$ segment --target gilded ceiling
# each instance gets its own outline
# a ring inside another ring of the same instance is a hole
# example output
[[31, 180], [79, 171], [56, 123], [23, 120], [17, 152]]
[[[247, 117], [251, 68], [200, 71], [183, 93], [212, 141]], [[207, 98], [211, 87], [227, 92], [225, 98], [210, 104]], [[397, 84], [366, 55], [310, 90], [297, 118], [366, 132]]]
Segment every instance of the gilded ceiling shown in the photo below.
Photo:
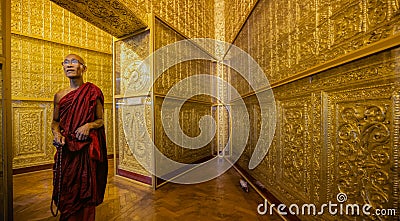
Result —
[[146, 21], [139, 17], [127, 7], [116, 0], [52, 0], [52, 1], [71, 12], [116, 37], [121, 37], [127, 34], [135, 32], [137, 30], [142, 29], [146, 27]]
[[[89, 22], [116, 37], [121, 37], [130, 34], [147, 26], [148, 22], [147, 13], [153, 13], [165, 22], [184, 35], [189, 38], [216, 38], [230, 42], [234, 39], [250, 12], [257, 0], [200, 0], [196, 1], [186, 0], [50, 0]], [[224, 23], [221, 27], [221, 22]]]

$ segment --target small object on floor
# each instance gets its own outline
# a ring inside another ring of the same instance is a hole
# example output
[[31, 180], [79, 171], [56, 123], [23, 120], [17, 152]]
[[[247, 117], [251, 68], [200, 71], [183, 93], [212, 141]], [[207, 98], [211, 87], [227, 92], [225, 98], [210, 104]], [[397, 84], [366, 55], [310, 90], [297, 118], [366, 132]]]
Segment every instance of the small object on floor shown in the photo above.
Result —
[[243, 191], [248, 192], [249, 192], [248, 184], [245, 180], [241, 179], [240, 180], [239, 182], [241, 187]]
[[265, 189], [265, 187], [260, 181], [256, 181], [255, 184], [257, 186], [261, 189]]

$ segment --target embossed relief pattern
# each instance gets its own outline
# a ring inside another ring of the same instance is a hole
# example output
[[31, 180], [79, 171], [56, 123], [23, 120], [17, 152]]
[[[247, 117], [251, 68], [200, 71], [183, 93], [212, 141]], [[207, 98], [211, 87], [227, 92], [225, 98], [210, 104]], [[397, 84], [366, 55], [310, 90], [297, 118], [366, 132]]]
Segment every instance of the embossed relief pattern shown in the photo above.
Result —
[[282, 152], [281, 164], [282, 169], [281, 178], [288, 188], [288, 192], [301, 196], [308, 200], [308, 194], [310, 179], [311, 160], [310, 159], [310, 139], [308, 131], [310, 131], [309, 124], [309, 118], [308, 113], [311, 111], [307, 104], [311, 104], [309, 97], [303, 97], [299, 99], [281, 100], [278, 107], [280, 120], [280, 129], [278, 133], [279, 138], [279, 145]]
[[287, 1], [283, 2], [260, 0], [255, 9], [247, 21], [234, 44], [246, 51], [259, 63], [271, 83], [275, 83], [289, 78], [295, 74], [368, 45], [391, 36], [398, 32], [398, 26], [400, 22], [400, 14], [398, 2], [393, 0], [387, 1], [374, 0], [346, 1], [337, 0], [325, 1]]
[[[166, 70], [165, 72], [156, 79], [154, 86], [154, 90], [155, 94], [160, 95], [166, 95], [171, 88], [177, 83], [181, 80], [195, 75], [202, 74], [212, 74], [212, 67], [211, 62], [204, 60], [192, 60], [190, 61], [182, 62], [175, 65]], [[156, 20], [155, 31], [155, 48], [156, 50], [162, 47], [185, 39], [176, 32], [165, 25], [161, 21]], [[192, 85], [186, 89], [193, 89], [199, 91], [198, 85], [205, 85], [200, 82], [192, 82], [191, 81]], [[210, 102], [210, 98], [207, 96], [200, 95], [195, 97], [198, 100]], [[163, 69], [166, 68], [162, 59], [156, 61], [156, 66]], [[178, 54], [182, 49], [177, 44], [175, 48], [171, 49], [171, 53], [177, 52]], [[197, 48], [192, 51], [196, 51], [198, 54], [198, 50]], [[181, 91], [187, 93], [190, 91]]]
[[111, 54], [112, 50], [112, 37], [110, 35], [57, 5], [47, 0], [12, 0], [11, 13], [12, 18], [11, 23], [11, 30], [13, 34], [21, 35], [76, 47], [88, 49], [95, 51]]
[[20, 168], [52, 163], [55, 149], [52, 145], [51, 122], [49, 119], [52, 119], [52, 103], [30, 102], [20, 102], [14, 101], [12, 105], [13, 119], [13, 134], [14, 138], [13, 143], [13, 168]]
[[[164, 99], [156, 96], [155, 119], [155, 128], [156, 138], [155, 143], [160, 152], [164, 154], [167, 157], [178, 162], [185, 163], [192, 163], [206, 157], [211, 155], [211, 143], [210, 143], [204, 147], [192, 150], [178, 145], [172, 142], [166, 135], [165, 130], [173, 133], [175, 137], [181, 137], [180, 129], [189, 137], [195, 137], [200, 135], [200, 130], [198, 122], [199, 122], [201, 117], [207, 115], [211, 115], [211, 105], [209, 105], [193, 102], [185, 102], [181, 109], [175, 106], [169, 107], [164, 107], [166, 111], [162, 113], [166, 120], [172, 119], [174, 114], [179, 113], [180, 118], [179, 123], [181, 128], [175, 128], [169, 124], [163, 125], [161, 121], [161, 106]], [[161, 165], [163, 163], [157, 162]]]
[[253, 7], [257, 0], [223, 0], [224, 2], [225, 27], [225, 39], [221, 39], [219, 40], [224, 40], [227, 42], [232, 42], [237, 34], [238, 34], [239, 30]]
[[22, 36], [13, 34], [12, 39], [12, 85], [12, 96], [17, 97], [51, 99], [56, 92], [62, 88], [69, 86], [69, 81], [64, 75], [61, 63], [66, 55], [70, 53], [75, 53], [80, 55], [85, 59], [88, 70], [84, 76], [84, 80], [92, 82], [99, 86], [102, 90], [106, 100], [111, 100], [112, 94], [112, 81], [110, 80], [112, 75], [112, 66], [111, 55], [73, 47]]
[[[399, 49], [397, 48], [366, 57], [357, 61], [328, 70], [309, 78], [305, 78], [276, 88], [273, 88], [279, 114], [275, 136], [269, 151], [267, 155], [260, 165], [249, 173], [263, 184], [280, 200], [288, 205], [292, 203], [312, 203], [319, 205], [330, 201], [337, 202], [336, 195], [340, 192], [346, 193], [348, 197], [347, 203], [352, 203], [361, 205], [369, 203], [375, 208], [398, 208], [399, 198], [398, 155], [393, 143], [398, 139], [398, 133], [394, 132], [395, 124], [394, 95], [399, 92], [397, 71], [399, 64]], [[251, 122], [256, 122], [258, 110], [255, 96], [245, 97], [245, 102], [248, 108]], [[245, 152], [238, 161], [239, 165], [243, 168], [247, 168], [256, 140], [250, 140]], [[375, 216], [359, 216], [355, 220], [376, 220]], [[336, 219], [349, 219], [354, 220], [354, 216], [341, 216]], [[250, 132], [257, 133], [258, 129], [254, 124]], [[399, 217], [382, 217], [382, 219], [395, 220]], [[324, 216], [320, 219], [335, 219], [329, 216]], [[306, 219], [318, 219], [316, 216]], [[255, 139], [254, 134], [250, 139]]]
[[[147, 95], [149, 91], [147, 90], [150, 86], [151, 80], [150, 71], [150, 67], [141, 66], [142, 62], [149, 54], [150, 47], [149, 42], [149, 33], [148, 31], [135, 36], [124, 40], [118, 41], [115, 43], [116, 57], [116, 63], [115, 67], [116, 77], [116, 95], [122, 95], [126, 94], [127, 96]], [[126, 89], [130, 83], [129, 93], [128, 95]], [[141, 68], [141, 70], [137, 69]]]
[[[375, 209], [392, 208], [390, 196], [393, 191], [391, 184], [393, 181], [391, 169], [393, 165], [393, 136], [391, 131], [392, 113], [392, 104], [391, 95], [393, 92], [393, 87], [389, 85], [383, 85], [378, 87], [368, 87], [362, 91], [358, 90], [353, 90], [337, 92], [329, 94], [329, 114], [332, 116], [329, 130], [330, 134], [329, 141], [334, 147], [329, 158], [333, 160], [333, 179], [332, 192], [342, 192], [347, 194], [348, 198], [348, 203], [364, 204], [369, 203]], [[368, 101], [358, 100], [360, 92], [370, 98]], [[334, 195], [328, 195], [333, 200], [336, 196]]]
[[98, 27], [117, 37], [121, 37], [134, 32], [138, 30], [146, 27], [145, 21], [143, 21], [138, 17], [127, 7], [119, 2], [118, 0], [102, 1], [93, 0], [81, 1], [78, 2], [73, 0], [51, 0], [67, 10], [72, 12], [76, 15]]
[[214, 0], [203, 0], [199, 1], [181, 0], [152, 0], [154, 14], [155, 13], [158, 15], [164, 20], [171, 24], [173, 27], [186, 36], [190, 38], [214, 38]]
[[[86, 62], [88, 69], [84, 76], [84, 80], [92, 82], [101, 88], [105, 97], [105, 122], [112, 120], [110, 101], [112, 101], [112, 58], [111, 51], [113, 37], [49, 1], [41, 0], [12, 0], [11, 13], [12, 18], [11, 23], [11, 40], [12, 56], [11, 71], [12, 78], [11, 87], [13, 112], [14, 118], [19, 119], [13, 123], [14, 136], [13, 147], [15, 151], [13, 164], [14, 168], [20, 168], [52, 163], [54, 150], [52, 143], [53, 136], [50, 129], [53, 108], [52, 103], [54, 94], [59, 90], [70, 86], [63, 72], [61, 63], [67, 54], [74, 53], [81, 55]], [[108, 124], [106, 128], [108, 154], [112, 152], [112, 124]], [[39, 114], [39, 109], [43, 109], [43, 113]]]
[[[153, 161], [152, 152], [152, 144], [147, 135], [146, 131], [151, 130], [151, 123], [145, 121], [150, 120], [152, 116], [146, 113], [144, 104], [132, 105], [127, 105], [128, 99], [121, 98], [117, 100], [117, 114], [116, 118], [117, 142], [117, 153], [119, 157], [117, 164], [118, 169], [119, 169], [147, 176], [151, 176], [136, 159], [135, 155], [141, 158], [145, 162], [148, 167], [152, 165]], [[147, 97], [149, 93], [148, 88], [152, 80], [150, 75], [150, 71], [142, 69], [138, 71], [142, 61], [149, 55], [150, 46], [149, 37], [149, 31], [144, 32], [126, 39], [115, 42], [115, 50], [116, 58], [115, 63], [116, 85], [116, 95], [123, 97], [126, 96], [140, 96], [140, 100], [149, 99], [148, 102], [152, 101]], [[122, 113], [123, 109], [126, 114], [123, 119]]]
[[107, 149], [107, 153], [108, 155], [112, 155], [114, 154], [114, 150], [113, 145], [114, 147], [113, 127], [113, 123], [112, 106], [114, 106], [110, 103], [106, 103], [104, 106], [104, 124], [106, 135]]
[[[117, 109], [118, 113], [117, 114], [117, 142], [118, 152], [117, 150], [118, 157], [117, 168], [131, 172], [147, 176], [151, 176], [140, 163], [136, 160], [135, 155], [141, 158], [141, 162], [146, 163], [146, 166], [150, 167], [152, 163], [153, 159], [152, 154], [152, 146], [151, 141], [147, 136], [146, 132], [147, 128], [145, 120], [145, 108], [143, 105], [131, 106], [119, 106]], [[123, 120], [122, 117], [122, 108], [127, 108], [126, 112], [127, 114]], [[116, 102], [122, 103], [123, 99], [120, 99]], [[126, 133], [130, 136], [125, 136]]]

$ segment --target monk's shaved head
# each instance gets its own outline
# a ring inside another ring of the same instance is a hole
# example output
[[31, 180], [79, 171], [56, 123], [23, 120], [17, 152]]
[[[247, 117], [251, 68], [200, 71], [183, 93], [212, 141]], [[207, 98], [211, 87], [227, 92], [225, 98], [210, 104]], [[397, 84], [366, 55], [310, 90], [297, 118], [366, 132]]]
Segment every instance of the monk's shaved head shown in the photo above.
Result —
[[86, 66], [86, 64], [82, 57], [78, 56], [80, 55], [74, 54], [70, 54], [66, 56], [66, 60], [68, 58], [74, 58], [78, 60], [85, 66]]

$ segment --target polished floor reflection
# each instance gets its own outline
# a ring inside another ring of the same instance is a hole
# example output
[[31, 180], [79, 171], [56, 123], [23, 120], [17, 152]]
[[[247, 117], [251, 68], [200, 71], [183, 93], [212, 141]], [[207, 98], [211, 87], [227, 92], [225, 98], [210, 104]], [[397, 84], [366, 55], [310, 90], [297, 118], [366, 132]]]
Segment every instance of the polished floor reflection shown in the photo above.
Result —
[[[240, 175], [233, 169], [231, 169], [221, 176], [208, 182], [194, 185], [182, 185], [169, 183], [154, 192], [151, 188], [111, 174], [113, 162], [109, 160], [110, 170], [108, 184], [104, 203], [97, 207], [96, 214], [96, 220], [102, 221], [115, 220], [150, 220], [154, 221], [183, 220], [227, 220], [231, 221], [240, 220], [282, 220], [276, 216], [261, 216], [257, 214], [257, 205], [263, 201], [261, 197], [252, 189], [247, 193], [241, 190], [239, 183]], [[14, 220], [18, 221], [33, 220], [59, 220], [57, 218], [52, 217], [49, 209], [52, 187], [52, 177], [51, 170], [47, 170], [26, 174], [14, 175]]]

